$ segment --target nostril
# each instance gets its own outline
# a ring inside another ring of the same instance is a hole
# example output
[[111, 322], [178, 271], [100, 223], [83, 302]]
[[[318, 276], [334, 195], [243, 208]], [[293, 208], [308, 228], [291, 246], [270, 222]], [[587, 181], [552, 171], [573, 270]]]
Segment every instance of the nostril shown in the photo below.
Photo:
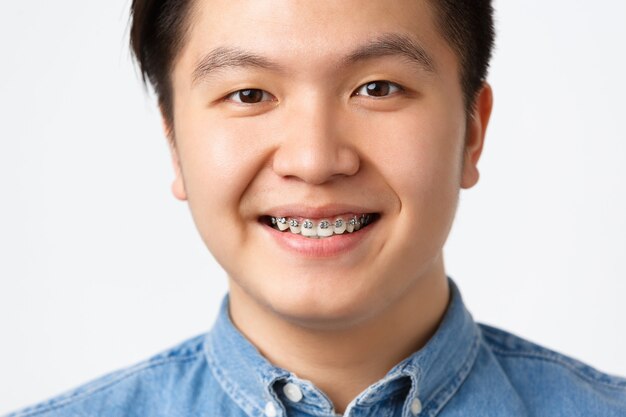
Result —
[[360, 158], [357, 152], [337, 138], [317, 136], [308, 140], [303, 138], [286, 141], [275, 151], [272, 161], [272, 168], [275, 173], [285, 179], [296, 179], [312, 185], [321, 185], [340, 178], [353, 176], [360, 171]]

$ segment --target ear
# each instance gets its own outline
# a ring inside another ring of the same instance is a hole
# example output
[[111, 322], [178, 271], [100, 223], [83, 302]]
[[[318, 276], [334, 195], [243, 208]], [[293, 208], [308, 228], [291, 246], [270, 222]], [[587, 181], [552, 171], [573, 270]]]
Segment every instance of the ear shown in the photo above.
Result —
[[182, 201], [187, 201], [187, 195], [184, 183], [180, 161], [177, 149], [174, 142], [170, 140], [170, 148], [172, 164], [175, 172], [175, 177], [172, 183], [171, 189], [174, 196], [178, 199]]
[[172, 164], [174, 171], [175, 177], [172, 183], [171, 189], [174, 196], [181, 201], [187, 200], [187, 194], [185, 188], [180, 160], [176, 144], [173, 125], [170, 123], [164, 115], [163, 107], [160, 106], [162, 125], [164, 133], [168, 141]]
[[477, 164], [482, 152], [485, 136], [493, 105], [493, 97], [492, 90], [489, 84], [485, 82], [482, 87], [476, 99], [475, 107], [469, 117], [466, 141], [464, 150], [461, 187], [465, 189], [473, 187], [478, 182], [479, 174]]

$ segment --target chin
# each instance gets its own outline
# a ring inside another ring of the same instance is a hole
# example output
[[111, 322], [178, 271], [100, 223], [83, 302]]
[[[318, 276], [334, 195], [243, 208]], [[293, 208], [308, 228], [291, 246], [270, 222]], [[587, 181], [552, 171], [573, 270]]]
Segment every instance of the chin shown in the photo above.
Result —
[[355, 291], [339, 291], [331, 287], [318, 286], [314, 291], [308, 288], [292, 291], [282, 291], [267, 295], [267, 303], [274, 314], [296, 325], [313, 329], [339, 329], [355, 325], [371, 316], [376, 310], [375, 305], [378, 297], [368, 297]]

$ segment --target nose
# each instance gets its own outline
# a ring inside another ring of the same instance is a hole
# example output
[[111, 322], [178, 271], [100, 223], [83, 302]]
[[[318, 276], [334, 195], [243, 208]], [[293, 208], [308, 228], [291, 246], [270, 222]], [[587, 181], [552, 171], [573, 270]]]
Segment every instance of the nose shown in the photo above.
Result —
[[281, 177], [296, 179], [312, 185], [319, 185], [342, 177], [351, 176], [357, 173], [360, 167], [360, 159], [357, 151], [350, 140], [346, 121], [340, 110], [334, 108], [321, 100], [310, 100], [307, 105], [298, 106], [285, 114], [286, 120], [283, 138], [275, 152], [272, 164], [274, 172]]

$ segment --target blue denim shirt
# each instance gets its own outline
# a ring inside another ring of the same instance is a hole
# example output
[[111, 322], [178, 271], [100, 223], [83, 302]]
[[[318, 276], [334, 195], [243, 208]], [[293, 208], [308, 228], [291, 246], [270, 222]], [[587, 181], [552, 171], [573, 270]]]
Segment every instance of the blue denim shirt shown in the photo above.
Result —
[[[466, 309], [456, 285], [450, 280], [451, 300], [445, 316], [436, 333], [425, 346], [396, 365], [385, 376], [358, 395], [347, 408], [344, 415], [355, 417], [386, 417], [529, 416], [572, 417], [581, 416], [626, 417], [626, 380], [601, 373], [579, 362], [492, 327], [476, 324]], [[229, 317], [228, 298], [226, 294], [214, 326], [208, 334], [198, 336], [133, 367], [115, 372], [54, 399], [8, 416], [75, 417], [95, 416], [126, 417], [188, 416], [201, 417], [288, 417], [336, 416], [331, 401], [314, 384], [272, 364], [235, 328]]]

